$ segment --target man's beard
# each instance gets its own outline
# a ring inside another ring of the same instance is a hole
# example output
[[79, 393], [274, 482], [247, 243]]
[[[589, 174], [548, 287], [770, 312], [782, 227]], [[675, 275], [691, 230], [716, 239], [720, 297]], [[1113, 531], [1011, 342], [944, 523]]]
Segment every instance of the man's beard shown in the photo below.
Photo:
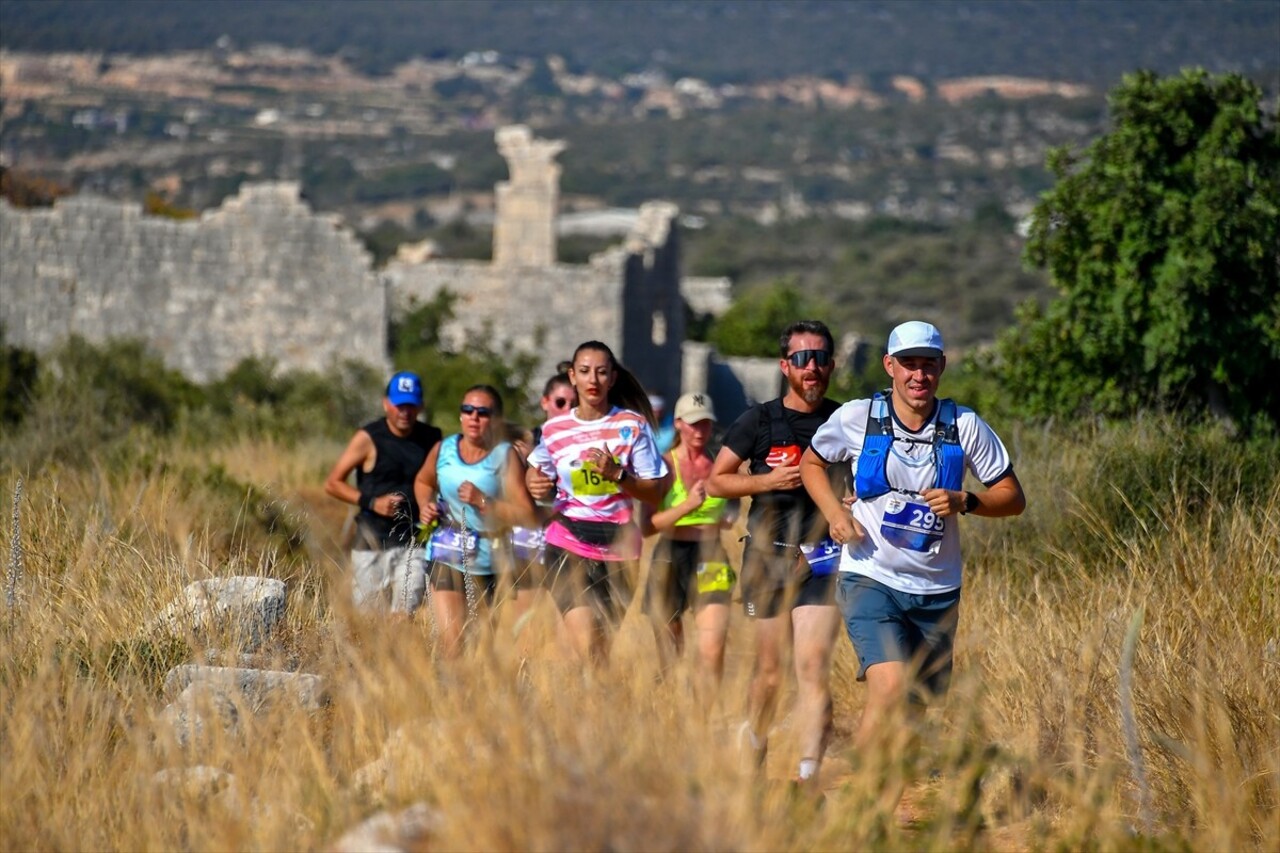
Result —
[[795, 379], [791, 384], [792, 390], [809, 405], [815, 405], [821, 401], [825, 395], [828, 383], [823, 381], [820, 375], [818, 377], [818, 384], [808, 387], [804, 386], [804, 378], [802, 374]]

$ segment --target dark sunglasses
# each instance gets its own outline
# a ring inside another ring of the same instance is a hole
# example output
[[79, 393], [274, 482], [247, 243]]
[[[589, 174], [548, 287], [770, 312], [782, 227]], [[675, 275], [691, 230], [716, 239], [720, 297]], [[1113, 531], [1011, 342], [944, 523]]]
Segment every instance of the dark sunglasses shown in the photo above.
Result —
[[481, 418], [487, 418], [491, 416], [492, 412], [491, 408], [484, 406], [476, 406], [469, 404], [462, 404], [460, 407], [461, 414], [466, 415], [474, 414]]
[[830, 364], [832, 360], [831, 353], [825, 350], [807, 349], [788, 354], [787, 359], [791, 365], [797, 368], [802, 368], [806, 366], [810, 360], [814, 361], [816, 367], [824, 367]]
[[561, 409], [569, 407], [571, 403], [570, 399], [556, 397], [551, 401], [555, 409]]

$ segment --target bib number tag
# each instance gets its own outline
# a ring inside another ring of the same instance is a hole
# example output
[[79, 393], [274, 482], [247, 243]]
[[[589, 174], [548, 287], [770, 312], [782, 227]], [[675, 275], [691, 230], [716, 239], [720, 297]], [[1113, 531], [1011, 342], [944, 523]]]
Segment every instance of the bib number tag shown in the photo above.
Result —
[[617, 484], [604, 478], [598, 471], [593, 462], [584, 462], [581, 466], [573, 470], [570, 478], [573, 491], [575, 495], [584, 496], [603, 496], [616, 494], [619, 490]]
[[544, 563], [545, 539], [545, 534], [542, 528], [533, 528], [513, 527], [510, 532], [510, 543], [513, 556], [517, 563], [524, 564], [535, 561]]
[[945, 520], [934, 513], [927, 505], [890, 497], [882, 519], [881, 532], [887, 543], [901, 549], [925, 553], [936, 553], [941, 545], [945, 529]]
[[731, 589], [736, 578], [735, 573], [728, 563], [720, 562], [704, 562], [697, 565], [697, 589], [698, 593], [726, 592]]
[[828, 575], [837, 570], [839, 564], [841, 552], [841, 546], [828, 536], [817, 543], [811, 544], [800, 544], [800, 549], [810, 567], [812, 574], [816, 576]]
[[440, 526], [432, 533], [425, 549], [426, 559], [460, 567], [466, 561], [474, 560], [477, 552], [478, 538], [475, 532], [468, 530], [462, 531], [452, 526]]

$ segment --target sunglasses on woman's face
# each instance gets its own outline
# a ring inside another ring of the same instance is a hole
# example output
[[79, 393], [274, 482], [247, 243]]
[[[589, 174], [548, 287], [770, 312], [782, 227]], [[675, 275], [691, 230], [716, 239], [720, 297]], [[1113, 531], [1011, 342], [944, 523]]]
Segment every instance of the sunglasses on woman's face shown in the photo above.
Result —
[[487, 418], [491, 416], [492, 412], [491, 408], [484, 406], [476, 406], [469, 404], [463, 404], [459, 407], [462, 415], [475, 415], [480, 418]]
[[787, 358], [791, 365], [797, 368], [802, 368], [806, 366], [810, 360], [814, 361], [816, 367], [824, 367], [831, 363], [832, 358], [831, 353], [825, 350], [806, 349], [789, 354]]
[[563, 409], [568, 408], [571, 404], [571, 400], [566, 398], [557, 397], [552, 399], [551, 402], [555, 409]]

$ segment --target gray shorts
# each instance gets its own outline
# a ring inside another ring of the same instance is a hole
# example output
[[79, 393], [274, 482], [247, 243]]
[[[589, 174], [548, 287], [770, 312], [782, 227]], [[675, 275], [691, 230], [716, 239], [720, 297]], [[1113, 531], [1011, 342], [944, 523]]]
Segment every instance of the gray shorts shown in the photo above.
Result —
[[405, 546], [374, 550], [352, 550], [351, 555], [351, 589], [353, 602], [358, 609], [382, 612], [413, 613], [424, 599], [426, 585], [426, 577], [420, 548]]

